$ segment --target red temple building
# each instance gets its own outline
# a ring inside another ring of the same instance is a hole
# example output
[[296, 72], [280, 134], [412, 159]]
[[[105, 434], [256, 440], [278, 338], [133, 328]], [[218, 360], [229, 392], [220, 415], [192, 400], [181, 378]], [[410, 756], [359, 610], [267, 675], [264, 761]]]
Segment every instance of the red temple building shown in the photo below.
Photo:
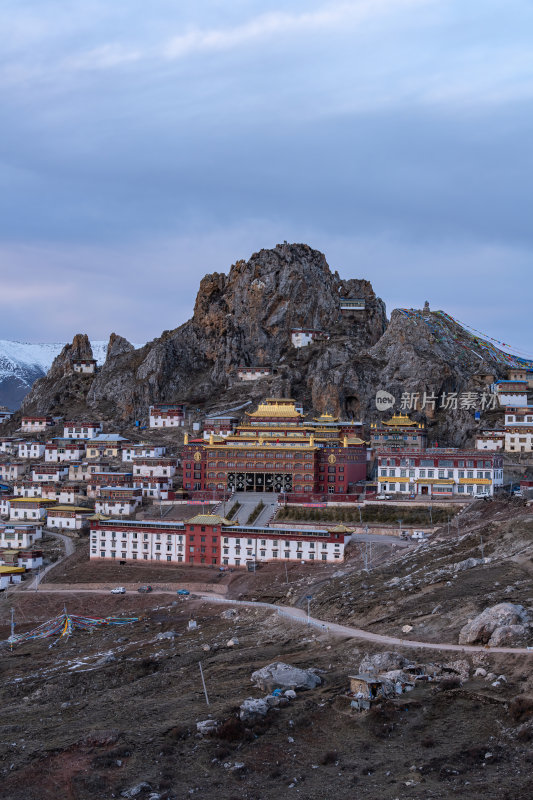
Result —
[[327, 413], [311, 421], [307, 421], [291, 399], [269, 398], [260, 404], [257, 410], [247, 414], [248, 419], [231, 434], [223, 438], [211, 435], [208, 441], [198, 440], [186, 443], [183, 452], [183, 487], [190, 492], [219, 490], [288, 493], [348, 493], [353, 485], [366, 479], [366, 444], [358, 435], [361, 430], [361, 423], [338, 420]]

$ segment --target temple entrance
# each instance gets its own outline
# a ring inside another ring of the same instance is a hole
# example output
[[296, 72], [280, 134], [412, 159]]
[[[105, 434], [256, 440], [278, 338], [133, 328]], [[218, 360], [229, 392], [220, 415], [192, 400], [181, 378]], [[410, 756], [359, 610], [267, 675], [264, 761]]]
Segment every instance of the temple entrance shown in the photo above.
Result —
[[230, 491], [245, 492], [272, 492], [279, 493], [292, 491], [292, 474], [287, 474], [256, 472], [241, 472], [237, 473], [229, 473], [227, 480], [227, 487]]
[[429, 493], [429, 487], [427, 486], [421, 486], [421, 494], [426, 495], [430, 494]]

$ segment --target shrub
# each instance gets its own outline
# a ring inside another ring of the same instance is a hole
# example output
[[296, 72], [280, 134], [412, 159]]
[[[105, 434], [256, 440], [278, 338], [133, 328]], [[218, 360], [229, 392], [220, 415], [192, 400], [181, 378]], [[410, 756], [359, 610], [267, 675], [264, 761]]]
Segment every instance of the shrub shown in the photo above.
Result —
[[519, 695], [512, 700], [509, 709], [510, 716], [515, 723], [522, 723], [530, 719], [533, 715], [533, 698], [523, 695]]

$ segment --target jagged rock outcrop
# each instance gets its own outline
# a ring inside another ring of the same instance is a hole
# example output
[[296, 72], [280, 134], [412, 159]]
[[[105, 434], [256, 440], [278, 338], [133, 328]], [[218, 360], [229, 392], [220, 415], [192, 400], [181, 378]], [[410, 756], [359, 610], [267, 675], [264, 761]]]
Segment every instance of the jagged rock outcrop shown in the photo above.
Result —
[[107, 349], [106, 360], [112, 362], [114, 358], [125, 353], [129, 353], [135, 350], [134, 346], [127, 340], [123, 337], [116, 334], [117, 333], [111, 333]]
[[[328, 411], [367, 421], [381, 419], [375, 405], [375, 393], [383, 388], [395, 395], [398, 407], [402, 392], [462, 391], [473, 388], [477, 371], [499, 372], [482, 349], [460, 347], [454, 342], [455, 331], [450, 328], [450, 336], [436, 336], [429, 324], [395, 310], [388, 325], [383, 301], [376, 296], [369, 281], [360, 279], [344, 280], [330, 270], [323, 254], [304, 244], [284, 244], [256, 253], [232, 266], [228, 275], [213, 272], [202, 279], [191, 320], [136, 350], [116, 334], [111, 337], [106, 361], [92, 380], [77, 381], [77, 376], [64, 377], [66, 365], [57, 364], [45, 379], [37, 382], [25, 401], [23, 408], [44, 414], [68, 408], [73, 399], [89, 413], [126, 424], [134, 418], [145, 418], [151, 402], [179, 400], [204, 410], [225, 409], [249, 399], [255, 402], [265, 396], [293, 396], [314, 412]], [[443, 412], [438, 410], [415, 414], [415, 419], [429, 421], [431, 437], [463, 445], [475, 428], [472, 411]], [[297, 350], [291, 342], [291, 329], [304, 327], [322, 331], [330, 337]], [[239, 365], [272, 367], [271, 376], [245, 384], [236, 379]], [[364, 310], [341, 312], [340, 298], [364, 299]], [[84, 349], [78, 336], [70, 347]], [[431, 312], [425, 311], [426, 320], [431, 321]]]

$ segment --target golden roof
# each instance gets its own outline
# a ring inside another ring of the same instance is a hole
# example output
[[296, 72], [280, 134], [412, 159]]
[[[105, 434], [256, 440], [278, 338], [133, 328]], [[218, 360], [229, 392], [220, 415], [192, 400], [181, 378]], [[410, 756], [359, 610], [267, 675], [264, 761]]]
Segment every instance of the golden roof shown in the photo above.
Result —
[[337, 422], [339, 419], [339, 417], [335, 417], [327, 412], [322, 414], [317, 418], [313, 418], [315, 422]]
[[353, 529], [349, 528], [341, 523], [332, 528], [328, 529], [330, 533], [354, 533]]
[[256, 411], [246, 413], [250, 417], [274, 417], [285, 418], [289, 417], [298, 418], [302, 415], [295, 409], [295, 401], [290, 399], [272, 399], [268, 398], [262, 403], [260, 403]]
[[217, 514], [212, 514], [208, 513], [206, 514], [198, 514], [188, 520], [184, 520], [184, 524], [216, 525], [230, 526], [235, 524], [235, 523]]
[[414, 427], [419, 426], [417, 422], [411, 420], [407, 415], [399, 414], [395, 414], [390, 420], [384, 421], [383, 420], [382, 424], [388, 426], [400, 427], [400, 426], [404, 427], [409, 426]]

